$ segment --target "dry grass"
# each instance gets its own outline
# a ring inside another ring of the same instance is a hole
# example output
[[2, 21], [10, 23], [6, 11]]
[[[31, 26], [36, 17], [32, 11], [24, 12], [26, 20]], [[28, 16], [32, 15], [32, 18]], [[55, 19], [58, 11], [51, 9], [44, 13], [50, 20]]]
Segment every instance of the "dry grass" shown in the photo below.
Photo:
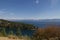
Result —
[[5, 37], [0, 37], [0, 40], [28, 40], [26, 39], [21, 39], [17, 38], [17, 39]]
[[45, 28], [39, 28], [37, 29], [35, 35], [34, 33], [34, 38], [36, 38], [36, 40], [40, 39], [38, 40], [42, 39], [40, 40], [44, 39], [51, 40], [60, 40], [60, 26], [49, 26]]

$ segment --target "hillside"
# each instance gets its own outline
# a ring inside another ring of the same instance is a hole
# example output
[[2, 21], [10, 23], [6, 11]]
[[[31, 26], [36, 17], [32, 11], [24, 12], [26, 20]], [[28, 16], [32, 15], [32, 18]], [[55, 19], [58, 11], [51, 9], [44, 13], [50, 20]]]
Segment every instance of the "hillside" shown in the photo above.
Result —
[[[36, 29], [34, 28], [36, 27], [31, 24], [27, 24], [19, 22], [14, 22], [6, 20], [0, 19], [0, 36], [5, 36], [10, 35], [10, 34], [19, 36], [22, 35], [22, 31], [21, 33], [22, 30], [25, 34], [24, 30], [33, 31], [31, 30]], [[31, 35], [31, 32], [30, 33]], [[29, 33], [28, 32], [28, 34], [29, 34]]]

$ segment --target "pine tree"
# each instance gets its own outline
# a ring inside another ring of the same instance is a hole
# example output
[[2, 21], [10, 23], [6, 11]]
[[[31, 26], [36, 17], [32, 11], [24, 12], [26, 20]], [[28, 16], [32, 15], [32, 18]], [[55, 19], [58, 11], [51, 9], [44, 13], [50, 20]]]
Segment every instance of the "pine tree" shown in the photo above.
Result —
[[17, 36], [21, 36], [21, 32], [20, 28], [17, 28], [17, 33], [16, 31]]
[[3, 27], [1, 32], [3, 36], [7, 36], [5, 29], [5, 27], [4, 29]]
[[13, 31], [11, 30], [9, 33], [9, 35], [14, 35]]

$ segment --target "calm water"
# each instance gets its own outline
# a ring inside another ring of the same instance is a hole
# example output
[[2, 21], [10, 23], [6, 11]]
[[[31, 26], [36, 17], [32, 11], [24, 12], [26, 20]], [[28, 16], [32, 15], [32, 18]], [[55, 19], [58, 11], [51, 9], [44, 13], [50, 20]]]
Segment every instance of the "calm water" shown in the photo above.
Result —
[[49, 25], [60, 25], [60, 19], [56, 19], [52, 20], [54, 19], [49, 20], [45, 19], [47, 20], [12, 20], [15, 22], [22, 22], [26, 24], [32, 24], [37, 27], [44, 28], [42, 27], [47, 27]]

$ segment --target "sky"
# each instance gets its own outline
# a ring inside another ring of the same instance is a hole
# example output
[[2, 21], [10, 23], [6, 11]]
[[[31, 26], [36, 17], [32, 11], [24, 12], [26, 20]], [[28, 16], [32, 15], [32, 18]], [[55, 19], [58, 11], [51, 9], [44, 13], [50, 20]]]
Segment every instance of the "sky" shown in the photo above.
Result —
[[60, 0], [0, 0], [0, 19], [60, 19]]

